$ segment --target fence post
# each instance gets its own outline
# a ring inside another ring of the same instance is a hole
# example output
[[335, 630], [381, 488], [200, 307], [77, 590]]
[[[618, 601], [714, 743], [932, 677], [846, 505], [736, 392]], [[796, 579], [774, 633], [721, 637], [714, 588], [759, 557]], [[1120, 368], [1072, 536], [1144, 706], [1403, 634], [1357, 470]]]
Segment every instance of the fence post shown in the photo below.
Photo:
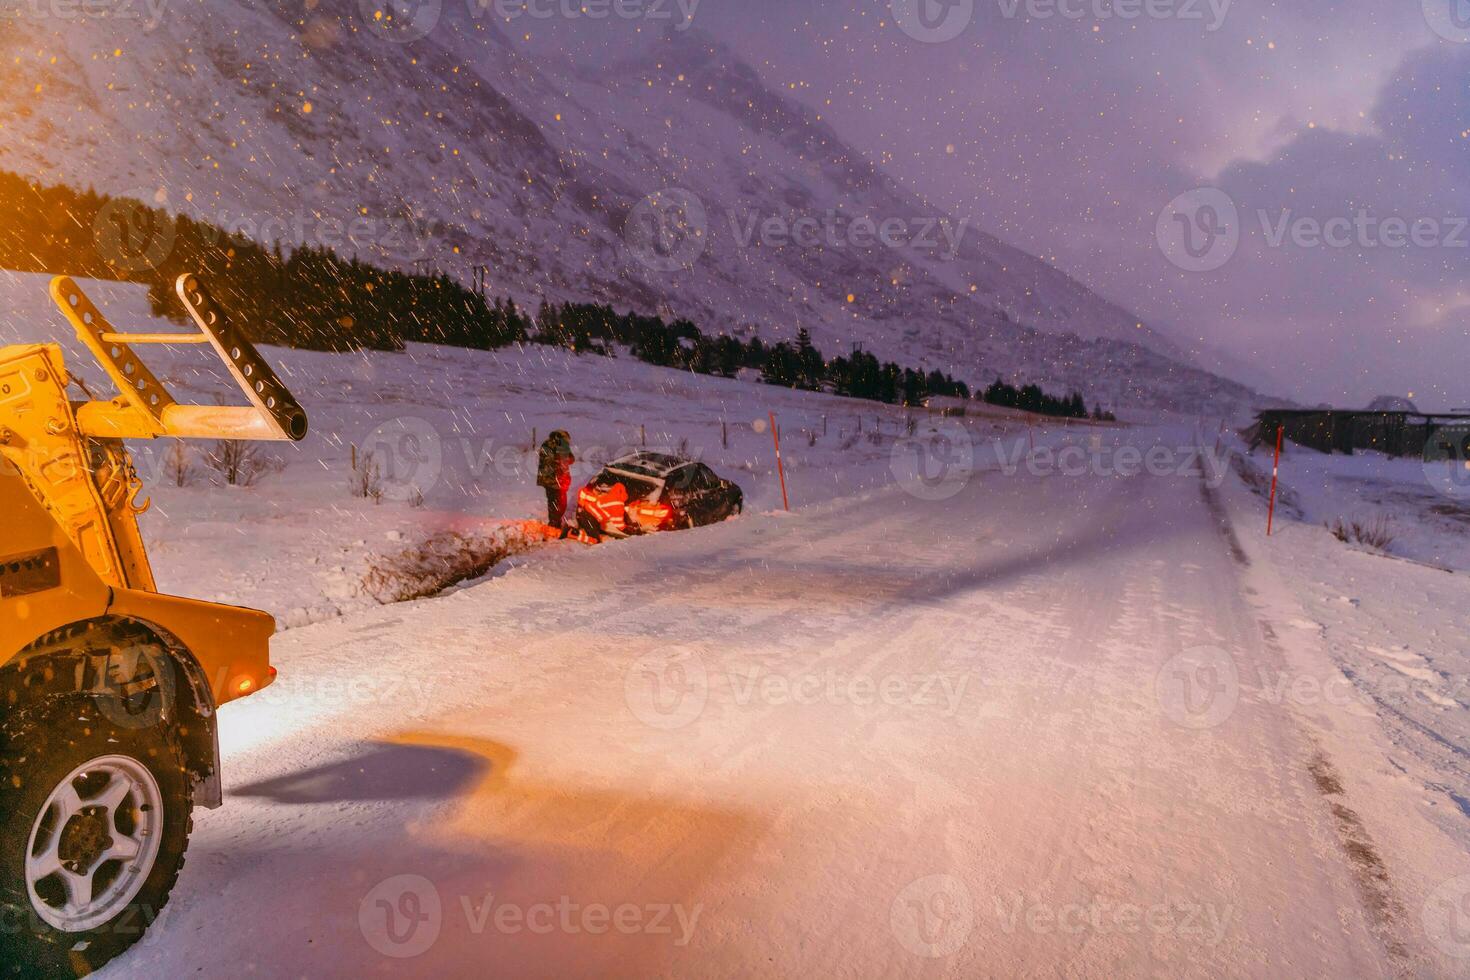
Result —
[[1273, 464], [1273, 472], [1268, 517], [1267, 535], [1271, 537], [1274, 518], [1274, 506], [1276, 497], [1279, 472], [1279, 464], [1284, 434], [1284, 424], [1278, 426], [1278, 437], [1276, 442], [1275, 457]]
[[773, 412], [768, 413], [775, 449], [776, 459], [779, 473], [783, 499], [783, 507], [786, 511], [790, 510], [783, 464], [781, 454], [779, 434]]

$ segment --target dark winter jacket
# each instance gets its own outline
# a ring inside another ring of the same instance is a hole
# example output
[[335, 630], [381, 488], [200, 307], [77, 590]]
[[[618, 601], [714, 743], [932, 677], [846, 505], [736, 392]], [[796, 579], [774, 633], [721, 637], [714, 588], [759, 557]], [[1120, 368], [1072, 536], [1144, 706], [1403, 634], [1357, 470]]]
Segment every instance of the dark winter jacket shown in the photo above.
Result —
[[565, 431], [557, 430], [551, 434], [541, 446], [539, 452], [537, 484], [542, 487], [564, 489], [569, 488], [571, 481], [571, 468], [575, 460], [573, 455], [569, 436]]

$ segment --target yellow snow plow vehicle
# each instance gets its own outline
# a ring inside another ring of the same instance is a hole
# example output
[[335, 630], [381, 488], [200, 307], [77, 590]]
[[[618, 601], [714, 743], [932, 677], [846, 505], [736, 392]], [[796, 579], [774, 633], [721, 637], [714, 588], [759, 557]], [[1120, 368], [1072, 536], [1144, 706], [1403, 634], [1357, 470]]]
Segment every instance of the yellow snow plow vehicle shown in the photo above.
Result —
[[[119, 333], [69, 277], [51, 282], [52, 298], [119, 391], [112, 400], [72, 401], [61, 346], [44, 344], [0, 348], [0, 976], [84, 976], [135, 943], [162, 909], [182, 867], [194, 805], [216, 808], [222, 800], [216, 718], [219, 706], [262, 689], [275, 679], [268, 646], [276, 624], [265, 613], [158, 594], [137, 521], [141, 487], [124, 439], [300, 440], [306, 435], [307, 417], [277, 376], [212, 300], [198, 277], [185, 275], [175, 285], [197, 333]], [[238, 406], [180, 404], [134, 351], [153, 344], [212, 346], [246, 397]]]

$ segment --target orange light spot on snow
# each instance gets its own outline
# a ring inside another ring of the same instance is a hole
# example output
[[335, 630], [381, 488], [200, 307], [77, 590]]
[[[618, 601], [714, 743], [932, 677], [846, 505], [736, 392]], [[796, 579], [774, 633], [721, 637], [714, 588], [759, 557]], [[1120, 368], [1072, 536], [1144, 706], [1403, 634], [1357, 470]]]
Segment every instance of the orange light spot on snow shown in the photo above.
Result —
[[308, 101], [303, 104], [302, 109], [303, 114], [310, 114], [313, 110], [313, 106], [311, 102]]
[[846, 297], [846, 301], [849, 303], [855, 302], [855, 294], [849, 293]]

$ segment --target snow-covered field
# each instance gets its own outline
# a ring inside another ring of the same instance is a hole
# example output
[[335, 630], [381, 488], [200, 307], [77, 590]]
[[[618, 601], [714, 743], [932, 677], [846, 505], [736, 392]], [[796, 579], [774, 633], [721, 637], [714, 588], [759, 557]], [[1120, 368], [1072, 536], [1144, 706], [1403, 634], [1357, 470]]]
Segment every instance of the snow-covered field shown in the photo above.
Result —
[[[376, 604], [361, 590], [363, 576], [376, 559], [398, 553], [441, 531], [478, 532], [545, 515], [544, 493], [535, 486], [535, 445], [557, 427], [569, 430], [578, 456], [574, 479], [589, 479], [607, 460], [643, 446], [686, 452], [742, 486], [750, 510], [779, 509], [782, 499], [768, 419], [773, 412], [781, 431], [789, 495], [794, 504], [812, 504], [894, 480], [894, 446], [906, 438], [910, 414], [920, 436], [936, 424], [929, 416], [871, 402], [817, 395], [655, 368], [629, 358], [578, 357], [538, 345], [491, 353], [413, 344], [407, 353], [348, 356], [267, 348], [266, 354], [309, 413], [312, 433], [299, 445], [262, 446], [265, 471], [251, 488], [227, 487], [207, 463], [210, 443], [185, 445], [192, 474], [183, 488], [173, 477], [174, 442], [138, 443], [131, 448], [153, 504], [142, 520], [161, 589], [267, 609], [286, 625], [300, 625]], [[100, 392], [106, 390], [101, 371], [74, 340], [47, 295], [47, 276], [0, 271], [0, 343], [50, 341], [67, 345], [69, 368]], [[240, 402], [221, 369], [198, 349], [145, 349], [180, 400]], [[183, 330], [150, 317], [144, 290], [137, 286], [89, 281], [82, 285], [120, 330]], [[990, 418], [968, 420], [964, 431], [979, 446], [1017, 431], [1016, 413], [990, 409]], [[353, 447], [361, 461], [370, 457], [382, 474], [382, 501], [353, 496]], [[1037, 425], [1041, 441], [1065, 427]]]
[[[1341, 509], [1348, 465], [1290, 454], [1282, 473], [1303, 504], [1265, 539], [1263, 502], [1235, 475], [1200, 466], [1193, 423], [1028, 431], [1018, 419], [919, 420], [910, 441], [900, 410], [538, 349], [482, 355], [419, 346], [405, 354], [346, 357], [269, 351], [312, 415], [313, 434], [252, 488], [158, 486], [145, 525], [163, 588], [261, 605], [282, 616], [276, 685], [221, 712], [227, 806], [198, 815], [195, 842], [174, 899], [143, 945], [101, 973], [104, 979], [184, 975], [337, 976], [1452, 976], [1464, 973], [1470, 896], [1466, 576], [1347, 547], [1321, 525]], [[526, 459], [532, 433], [567, 427], [583, 456], [644, 440], [688, 447], [746, 488], [747, 514], [714, 528], [594, 548], [556, 543], [440, 598], [380, 607], [357, 589], [365, 565], [439, 529], [495, 526], [533, 516], [541, 502]], [[35, 276], [6, 279], [0, 341], [56, 336]], [[1466, 569], [1470, 542], [1404, 504], [1396, 515], [1413, 558]], [[351, 445], [409, 455], [377, 505], [348, 493]], [[765, 416], [779, 417], [795, 513], [783, 514]], [[145, 326], [137, 291], [106, 286], [124, 325]], [[1384, 462], [1384, 507], [1415, 491], [1409, 471]], [[178, 362], [167, 375], [197, 397], [221, 389]]]
[[1282, 462], [1281, 478], [1299, 496], [1304, 520], [1318, 524], [1357, 523], [1367, 526], [1381, 520], [1392, 537], [1387, 554], [1459, 571], [1470, 571], [1470, 549], [1465, 546], [1470, 530], [1470, 484], [1462, 463], [1438, 462], [1427, 464], [1419, 458], [1395, 458], [1372, 452], [1326, 455], [1307, 448], [1288, 446]]
[[[1421, 814], [1453, 838], [1464, 840], [1470, 812], [1470, 548], [1470, 502], [1461, 479], [1452, 479], [1439, 465], [1363, 452], [1350, 457], [1293, 447], [1281, 459], [1281, 485], [1301, 510], [1300, 519], [1279, 517], [1268, 551], [1284, 592], [1298, 603], [1299, 615], [1285, 617], [1285, 636], [1324, 652], [1331, 661], [1330, 671], [1275, 687], [1275, 695], [1307, 707], [1328, 705], [1374, 722], [1392, 749], [1386, 758], [1397, 778], [1416, 791]], [[1382, 552], [1337, 540], [1326, 526], [1339, 520], [1369, 524], [1382, 516], [1394, 538]], [[1255, 524], [1264, 520], [1264, 500], [1246, 508]], [[1269, 472], [1267, 450], [1259, 449], [1252, 463]]]

